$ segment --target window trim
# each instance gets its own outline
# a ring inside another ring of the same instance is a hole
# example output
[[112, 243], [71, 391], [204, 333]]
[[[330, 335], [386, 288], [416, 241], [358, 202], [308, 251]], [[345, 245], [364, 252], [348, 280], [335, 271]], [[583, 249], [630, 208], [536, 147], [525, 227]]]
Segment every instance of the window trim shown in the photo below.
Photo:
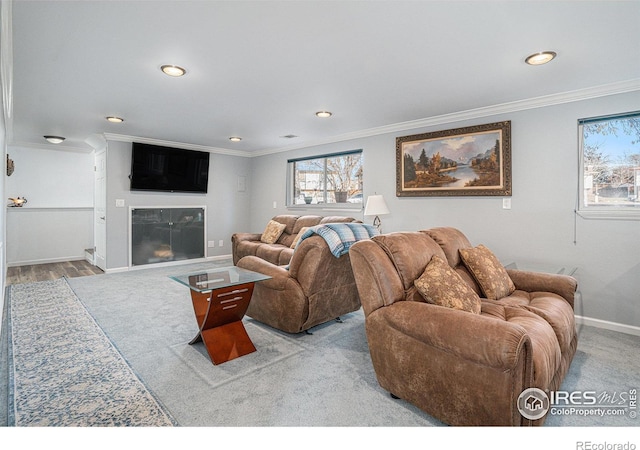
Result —
[[362, 159], [364, 154], [363, 149], [355, 149], [353, 150], [343, 151], [324, 154], [314, 155], [295, 158], [291, 158], [287, 160], [287, 174], [286, 199], [285, 203], [288, 210], [305, 210], [309, 209], [321, 211], [361, 212], [364, 208], [364, 198], [362, 203], [333, 203], [311, 204], [300, 204], [290, 203], [293, 201], [294, 179], [294, 163], [304, 161], [319, 159], [325, 159], [325, 165], [324, 174], [326, 187], [326, 160], [333, 157], [346, 156], [360, 154]]
[[589, 118], [578, 119], [577, 123], [578, 145], [578, 190], [576, 210], [576, 214], [585, 219], [608, 220], [640, 220], [640, 206], [584, 206], [584, 139], [583, 126], [588, 124], [634, 117], [640, 117], [640, 111], [635, 111], [624, 113], [607, 115]]

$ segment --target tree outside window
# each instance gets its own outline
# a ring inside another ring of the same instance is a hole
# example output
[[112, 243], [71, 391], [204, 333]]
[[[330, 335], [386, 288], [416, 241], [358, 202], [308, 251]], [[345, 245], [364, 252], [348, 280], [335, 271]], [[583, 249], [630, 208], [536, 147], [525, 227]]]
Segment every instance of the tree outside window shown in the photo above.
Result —
[[356, 151], [298, 159], [288, 161], [291, 166], [292, 180], [292, 187], [288, 205], [311, 204], [362, 203], [362, 150]]
[[619, 211], [632, 210], [640, 206], [640, 112], [590, 119], [583, 119], [579, 121], [581, 141], [581, 170], [582, 184], [580, 206], [580, 211], [599, 210]]

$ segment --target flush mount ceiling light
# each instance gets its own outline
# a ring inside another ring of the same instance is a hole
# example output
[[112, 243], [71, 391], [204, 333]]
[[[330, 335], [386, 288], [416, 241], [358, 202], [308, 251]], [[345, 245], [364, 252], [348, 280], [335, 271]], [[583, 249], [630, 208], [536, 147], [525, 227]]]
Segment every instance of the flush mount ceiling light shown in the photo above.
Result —
[[108, 116], [107, 115], [106, 120], [112, 123], [120, 123], [124, 122], [124, 119], [121, 118], [116, 116]]
[[547, 63], [554, 59], [557, 55], [556, 52], [550, 51], [542, 51], [544, 52], [539, 52], [531, 55], [526, 58], [525, 62], [530, 65], [542, 65]]
[[333, 115], [332, 114], [332, 113], [328, 111], [319, 111], [315, 113], [317, 117], [323, 118], [327, 118]]
[[173, 65], [163, 65], [162, 64], [161, 69], [166, 75], [174, 77], [180, 77], [186, 74], [186, 70], [183, 68], [179, 66]]
[[47, 135], [43, 136], [49, 143], [56, 144], [62, 143], [65, 139], [65, 137], [55, 136], [54, 136]]
[[230, 139], [229, 140], [233, 142], [239, 142], [243, 139], [241, 137], [233, 136], [228, 138]]

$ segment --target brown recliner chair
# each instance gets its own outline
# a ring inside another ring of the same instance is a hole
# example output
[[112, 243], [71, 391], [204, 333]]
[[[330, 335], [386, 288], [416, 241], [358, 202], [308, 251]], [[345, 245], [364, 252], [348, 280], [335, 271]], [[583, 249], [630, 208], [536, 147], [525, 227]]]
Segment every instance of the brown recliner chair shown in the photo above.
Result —
[[[509, 296], [494, 300], [486, 299], [468, 271], [460, 262], [459, 252], [472, 246], [462, 233], [452, 228], [438, 228], [419, 232], [391, 233], [353, 244], [349, 252], [365, 316], [365, 326], [372, 362], [379, 384], [394, 396], [410, 402], [429, 414], [450, 425], [542, 425], [544, 418], [526, 418], [518, 408], [519, 396], [531, 387], [547, 392], [558, 389], [576, 352], [577, 338], [573, 313], [573, 302], [577, 284], [573, 277], [512, 270], [508, 271], [516, 289]], [[426, 302], [416, 283], [435, 256], [460, 276], [443, 271], [445, 279], [431, 278], [431, 286], [441, 286], [454, 292], [461, 282], [480, 293], [481, 311], [476, 313]]]
[[348, 253], [337, 258], [331, 252], [325, 240], [321, 237], [316, 235], [303, 240], [297, 247], [288, 266], [275, 265], [256, 256], [245, 256], [238, 261], [237, 266], [271, 276], [271, 279], [256, 283], [251, 301], [246, 315], [270, 326], [289, 333], [298, 333], [351, 312], [358, 310], [361, 306]]

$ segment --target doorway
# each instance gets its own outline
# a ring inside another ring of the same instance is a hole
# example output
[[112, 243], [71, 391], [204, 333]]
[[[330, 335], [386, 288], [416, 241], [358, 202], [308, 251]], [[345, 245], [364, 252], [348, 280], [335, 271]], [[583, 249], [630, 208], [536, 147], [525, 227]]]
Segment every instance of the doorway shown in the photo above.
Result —
[[106, 272], [106, 156], [107, 150], [103, 149], [95, 152], [95, 178], [94, 201], [94, 250], [93, 261], [96, 266]]

